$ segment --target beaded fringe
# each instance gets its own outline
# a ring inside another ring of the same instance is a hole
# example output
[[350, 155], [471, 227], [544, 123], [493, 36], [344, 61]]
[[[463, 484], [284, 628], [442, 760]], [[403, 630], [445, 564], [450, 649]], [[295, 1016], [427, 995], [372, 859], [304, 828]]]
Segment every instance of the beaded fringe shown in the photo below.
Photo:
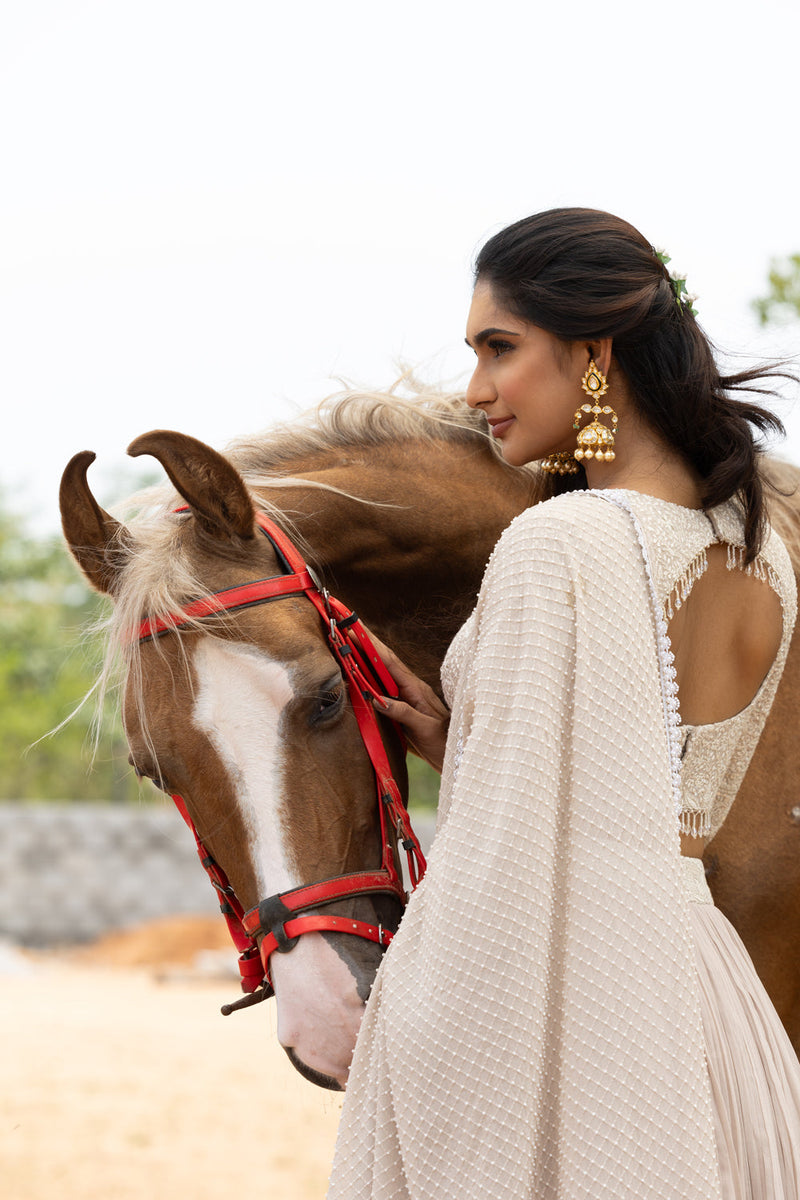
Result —
[[708, 561], [705, 547], [690, 563], [683, 574], [676, 583], [667, 598], [664, 605], [664, 617], [670, 621], [686, 600], [696, 582], [706, 571], [708, 567]]
[[[695, 583], [706, 571], [708, 567], [707, 551], [703, 549], [691, 562], [674, 586], [664, 604], [664, 617], [670, 621], [688, 597]], [[745, 564], [745, 547], [727, 542], [727, 570], [738, 569], [762, 581], [768, 582], [775, 591], [780, 595], [780, 584], [776, 573], [769, 563], [759, 556], [749, 563]]]
[[760, 555], [749, 563], [745, 565], [745, 547], [727, 543], [727, 570], [741, 569], [746, 574], [768, 583], [779, 596], [781, 595], [780, 581], [772, 566]]
[[711, 832], [711, 826], [710, 813], [701, 811], [693, 811], [683, 810], [680, 815], [680, 832], [693, 837], [708, 838]]

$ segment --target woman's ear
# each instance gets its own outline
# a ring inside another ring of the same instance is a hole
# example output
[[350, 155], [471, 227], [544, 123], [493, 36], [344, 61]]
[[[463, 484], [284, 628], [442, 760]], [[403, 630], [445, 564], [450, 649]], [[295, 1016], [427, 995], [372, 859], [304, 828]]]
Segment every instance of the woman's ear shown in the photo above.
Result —
[[611, 366], [613, 343], [613, 339], [609, 337], [605, 338], [599, 339], [587, 344], [587, 349], [588, 357], [593, 359], [598, 369], [604, 376], [608, 375]]

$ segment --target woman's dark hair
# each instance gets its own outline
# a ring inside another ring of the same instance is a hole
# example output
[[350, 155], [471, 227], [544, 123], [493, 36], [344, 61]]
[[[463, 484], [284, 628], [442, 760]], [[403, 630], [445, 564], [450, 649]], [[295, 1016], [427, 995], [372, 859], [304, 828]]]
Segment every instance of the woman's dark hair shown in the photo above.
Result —
[[[744, 391], [775, 395], [774, 388], [753, 386], [760, 380], [795, 376], [780, 367], [755, 367], [732, 375], [720, 376], [709, 341], [698, 325], [687, 301], [678, 299], [668, 271], [649, 242], [629, 223], [604, 211], [560, 207], [518, 221], [492, 237], [481, 249], [475, 263], [475, 281], [489, 282], [499, 302], [519, 317], [565, 340], [613, 338], [613, 353], [644, 419], [696, 470], [703, 482], [702, 507], [709, 508], [738, 496], [745, 516], [746, 562], [754, 559], [761, 545], [766, 521], [763, 480], [759, 467], [761, 447], [754, 434], [784, 434], [781, 419], [754, 403], [735, 399], [729, 394]], [[554, 492], [586, 485], [583, 468], [577, 476], [555, 477]]]

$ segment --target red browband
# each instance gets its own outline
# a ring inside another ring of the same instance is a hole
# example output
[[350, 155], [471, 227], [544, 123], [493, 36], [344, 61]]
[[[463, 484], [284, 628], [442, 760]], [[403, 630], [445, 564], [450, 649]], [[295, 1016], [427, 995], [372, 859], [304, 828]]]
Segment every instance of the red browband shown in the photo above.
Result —
[[202, 618], [293, 595], [305, 595], [316, 607], [325, 626], [330, 648], [341, 668], [362, 739], [375, 775], [381, 830], [382, 860], [378, 870], [357, 872], [302, 886], [269, 898], [245, 913], [224, 872], [206, 851], [181, 796], [172, 797], [194, 836], [201, 862], [220, 896], [221, 908], [239, 955], [242, 990], [249, 995], [221, 1010], [225, 1014], [273, 995], [268, 963], [271, 953], [289, 951], [302, 933], [316, 931], [347, 933], [387, 946], [394, 935], [380, 926], [326, 913], [308, 914], [307, 909], [345, 898], [376, 893], [392, 895], [404, 907], [407, 897], [395, 861], [394, 839], [400, 842], [406, 852], [411, 885], [415, 888], [425, 873], [426, 863], [386, 754], [372, 700], [382, 694], [397, 696], [397, 687], [357, 616], [321, 587], [291, 541], [270, 519], [260, 513], [255, 518], [286, 568], [287, 573], [216, 592], [187, 604], [178, 614], [144, 620], [138, 628], [138, 640], [148, 640], [188, 626]]
[[143, 621], [139, 629], [139, 640], [143, 640], [185, 627], [196, 620], [219, 613], [234, 611], [274, 599], [303, 594], [316, 586], [308, 570], [296, 573], [254, 581], [214, 593], [185, 605], [177, 617], [159, 618]]

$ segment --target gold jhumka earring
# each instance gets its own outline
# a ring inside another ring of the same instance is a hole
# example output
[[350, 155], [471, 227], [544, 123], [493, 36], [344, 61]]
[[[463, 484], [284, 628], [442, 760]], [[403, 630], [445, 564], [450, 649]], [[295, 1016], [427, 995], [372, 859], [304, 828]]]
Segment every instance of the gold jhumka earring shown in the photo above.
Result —
[[[612, 461], [615, 457], [614, 445], [618, 421], [617, 415], [609, 405], [600, 406], [598, 401], [608, 390], [607, 379], [597, 367], [593, 359], [590, 359], [588, 368], [580, 383], [585, 393], [593, 398], [594, 404], [582, 404], [576, 411], [572, 428], [579, 430], [574, 458], [579, 461], [585, 459], [600, 461]], [[580, 430], [580, 423], [584, 414], [594, 414], [594, 420], [584, 428]], [[601, 414], [610, 416], [612, 425], [610, 429], [599, 420]]]
[[580, 468], [571, 451], [553, 453], [541, 461], [541, 469], [548, 473], [564, 475], [569, 474], [576, 474]]
[[[598, 401], [608, 390], [607, 379], [595, 364], [594, 359], [590, 359], [589, 366], [581, 381], [581, 386], [585, 393], [593, 398], [594, 405], [584, 404], [577, 409], [573, 421], [573, 429], [579, 430], [576, 451], [554, 452], [541, 461], [541, 467], [546, 473], [565, 475], [579, 472], [581, 460], [594, 458], [597, 462], [612, 461], [615, 457], [614, 445], [618, 421], [617, 415], [610, 406], [599, 406]], [[594, 414], [594, 420], [581, 431], [580, 424], [584, 414]], [[604, 414], [610, 416], [612, 425], [610, 429], [597, 419]]]

